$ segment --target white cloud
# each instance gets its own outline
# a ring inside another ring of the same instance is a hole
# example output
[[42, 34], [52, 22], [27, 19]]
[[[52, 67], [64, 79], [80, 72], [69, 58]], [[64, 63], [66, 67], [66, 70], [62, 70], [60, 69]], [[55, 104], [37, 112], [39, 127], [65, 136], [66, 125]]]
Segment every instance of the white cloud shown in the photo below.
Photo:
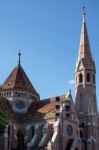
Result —
[[74, 85], [72, 84], [75, 84], [75, 80], [70, 80], [69, 79], [68, 84]]

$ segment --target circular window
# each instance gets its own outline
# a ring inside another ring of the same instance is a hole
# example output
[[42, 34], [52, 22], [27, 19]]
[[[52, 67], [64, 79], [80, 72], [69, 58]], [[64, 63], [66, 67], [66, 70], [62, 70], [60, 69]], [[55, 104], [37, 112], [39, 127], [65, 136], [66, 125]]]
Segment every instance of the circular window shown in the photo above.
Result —
[[26, 106], [25, 105], [23, 101], [17, 101], [16, 104], [16, 108], [21, 109], [22, 109]]
[[71, 136], [73, 133], [73, 129], [71, 125], [68, 125], [66, 129], [68, 135]]

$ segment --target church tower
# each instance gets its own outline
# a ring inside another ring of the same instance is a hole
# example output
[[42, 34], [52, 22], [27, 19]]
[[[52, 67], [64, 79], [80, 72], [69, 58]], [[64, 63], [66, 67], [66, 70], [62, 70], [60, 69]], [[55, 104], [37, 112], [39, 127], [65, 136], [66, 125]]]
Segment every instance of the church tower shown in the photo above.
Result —
[[98, 112], [97, 108], [96, 91], [96, 71], [95, 62], [92, 56], [89, 40], [88, 36], [86, 23], [85, 18], [85, 11], [83, 8], [83, 17], [81, 34], [80, 41], [79, 52], [76, 66], [75, 75], [75, 86], [76, 96], [75, 105], [77, 114], [79, 119], [80, 125], [80, 130], [83, 146], [82, 150], [98, 150], [98, 141], [99, 137], [98, 126]]

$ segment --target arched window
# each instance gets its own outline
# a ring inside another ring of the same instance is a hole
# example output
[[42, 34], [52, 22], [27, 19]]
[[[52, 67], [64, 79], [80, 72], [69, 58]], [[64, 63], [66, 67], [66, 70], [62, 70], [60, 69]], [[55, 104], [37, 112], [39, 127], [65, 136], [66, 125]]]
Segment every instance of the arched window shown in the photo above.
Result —
[[84, 136], [83, 133], [80, 129], [80, 134], [81, 140]]
[[93, 75], [93, 84], [95, 84], [95, 75]]
[[83, 81], [83, 76], [80, 72], [79, 79], [79, 83], [82, 83]]
[[87, 73], [87, 82], [90, 82], [90, 75], [91, 74]]
[[31, 129], [32, 131], [32, 138], [34, 135], [34, 127], [33, 125]]

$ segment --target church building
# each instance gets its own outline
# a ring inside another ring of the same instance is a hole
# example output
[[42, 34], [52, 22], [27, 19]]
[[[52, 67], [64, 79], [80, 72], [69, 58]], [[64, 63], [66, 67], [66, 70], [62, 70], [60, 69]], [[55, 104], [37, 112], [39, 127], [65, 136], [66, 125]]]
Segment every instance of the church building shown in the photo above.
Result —
[[57, 96], [42, 100], [40, 99], [40, 95], [34, 87], [29, 79], [26, 74], [21, 64], [21, 55], [19, 52], [19, 58], [18, 63], [7, 78], [0, 87], [0, 109], [8, 114], [9, 121], [4, 133], [0, 138], [0, 150], [99, 150], [99, 116], [97, 107], [96, 84], [96, 68], [94, 59], [93, 59], [88, 36], [86, 23], [85, 18], [85, 11], [83, 11], [82, 27], [81, 32], [80, 43], [77, 61], [75, 71], [75, 94], [76, 92], [75, 104], [70, 90], [63, 95]]

